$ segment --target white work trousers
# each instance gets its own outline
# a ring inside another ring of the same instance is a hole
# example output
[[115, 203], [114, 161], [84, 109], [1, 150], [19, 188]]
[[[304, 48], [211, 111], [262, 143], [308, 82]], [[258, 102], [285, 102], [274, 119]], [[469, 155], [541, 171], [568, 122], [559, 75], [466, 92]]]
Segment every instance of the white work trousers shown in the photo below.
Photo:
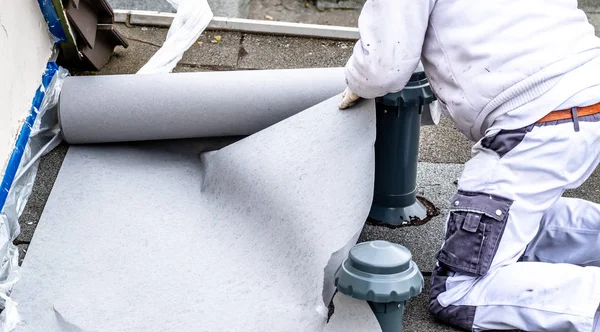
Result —
[[474, 156], [466, 165], [459, 183], [459, 189], [451, 203], [444, 244], [438, 254], [438, 263], [432, 277], [430, 310], [435, 317], [448, 324], [469, 331], [520, 329], [526, 331], [593, 331], [595, 315], [600, 303], [600, 205], [582, 200], [562, 197], [564, 190], [579, 187], [592, 173], [600, 161], [600, 115], [590, 115], [578, 119], [539, 124], [516, 130], [508, 130], [484, 139], [474, 147]]

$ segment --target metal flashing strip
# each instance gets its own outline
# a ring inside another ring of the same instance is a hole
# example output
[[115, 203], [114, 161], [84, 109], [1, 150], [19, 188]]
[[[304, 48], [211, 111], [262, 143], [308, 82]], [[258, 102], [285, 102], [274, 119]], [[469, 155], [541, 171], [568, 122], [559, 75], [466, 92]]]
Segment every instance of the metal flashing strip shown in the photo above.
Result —
[[[214, 17], [207, 28], [207, 30], [217, 30], [267, 34], [305, 37], [337, 39], [344, 40], [359, 40], [359, 35], [358, 28], [350, 27], [309, 24], [286, 22], [256, 20], [235, 18]], [[150, 11], [128, 10], [118, 10], [114, 10], [116, 23], [125, 23], [136, 25], [163, 27], [170, 27], [175, 15], [174, 13], [167, 13]]]

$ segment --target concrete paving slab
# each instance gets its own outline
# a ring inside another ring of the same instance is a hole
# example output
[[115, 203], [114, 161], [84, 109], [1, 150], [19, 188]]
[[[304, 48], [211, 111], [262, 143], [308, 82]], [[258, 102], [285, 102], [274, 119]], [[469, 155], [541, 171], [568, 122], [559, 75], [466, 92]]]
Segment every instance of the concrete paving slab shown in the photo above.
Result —
[[418, 169], [418, 194], [432, 202], [440, 211], [440, 215], [434, 218], [422, 226], [391, 229], [381, 226], [366, 225], [359, 239], [360, 242], [375, 240], [385, 240], [406, 246], [413, 253], [413, 259], [422, 271], [431, 272], [435, 264], [435, 256], [443, 241], [445, 228], [445, 217], [447, 213], [447, 207], [456, 190], [455, 180], [460, 176], [463, 168], [462, 164], [448, 164], [420, 163]]
[[[229, 70], [236, 70], [241, 37], [240, 33], [232, 32], [206, 31], [199, 37], [197, 42], [186, 51], [175, 72], [190, 71]], [[100, 73], [104, 75], [119, 74], [134, 74], [147, 62], [162, 45], [166, 37], [167, 29], [148, 27], [129, 27], [121, 23], [117, 27], [130, 42], [128, 49], [119, 47], [115, 51], [113, 56]], [[186, 67], [189, 69], [181, 69]]]
[[123, 74], [135, 74], [154, 54], [162, 45], [166, 37], [167, 29], [148, 27], [128, 27], [123, 24], [117, 24], [116, 28], [126, 37], [129, 42], [129, 48], [124, 48], [120, 47], [116, 48], [110, 60], [102, 69], [100, 73], [104, 75]]
[[578, 0], [578, 4], [580, 8], [587, 9], [596, 9], [600, 10], [600, 1], [598, 0]]
[[442, 324], [436, 321], [429, 313], [429, 292], [431, 280], [430, 276], [424, 276], [425, 286], [423, 292], [416, 297], [408, 301], [406, 307], [404, 324], [403, 327], [405, 332], [447, 332], [460, 331], [453, 328]]
[[245, 55], [239, 59], [239, 68], [285, 69], [290, 68], [340, 67], [345, 65], [352, 52], [353, 42], [324, 40], [318, 40], [306, 38], [278, 37], [248, 34], [244, 36], [242, 44], [244, 50], [239, 52]]
[[[129, 40], [129, 47], [126, 49], [120, 47], [115, 50], [110, 60], [102, 69], [98, 74], [106, 75], [129, 74], [135, 74], [152, 56], [159, 48], [159, 47], [149, 44], [132, 40]], [[94, 73], [86, 72], [88, 73], [82, 73], [89, 75]]]
[[[315, 5], [315, 1], [307, 0], [252, 0], [250, 4], [249, 13], [249, 18], [259, 20], [270, 19], [278, 21], [316, 24], [355, 27], [357, 26], [360, 10], [350, 9], [336, 10], [338, 9], [319, 10]], [[365, 3], [361, 0], [360, 3]]]
[[166, 38], [167, 33], [168, 29], [152, 27], [141, 27], [137, 26], [129, 27], [124, 24], [115, 24], [115, 27], [129, 40], [141, 42], [154, 46], [158, 48], [162, 45]]
[[421, 137], [419, 149], [419, 161], [423, 162], [444, 163], [464, 163], [470, 159], [472, 143], [461, 133], [457, 130], [452, 121], [445, 117], [442, 118], [437, 126], [424, 126], [421, 130]]
[[178, 65], [185, 66], [193, 66], [202, 67], [215, 70], [232, 70], [237, 67], [239, 48], [242, 34], [234, 32], [206, 31], [198, 38], [196, 43], [191, 46], [185, 53]]
[[[354, 2], [358, 5], [358, 9], [334, 9], [320, 10], [314, 5], [316, 1], [306, 0], [252, 0], [250, 5], [249, 18], [262, 20], [267, 18], [279, 21], [343, 26], [356, 27], [358, 19], [364, 0], [352, 1], [345, 2]], [[578, 0], [579, 7], [588, 10], [588, 12], [600, 12], [600, 0]], [[345, 1], [336, 1], [338, 5]], [[597, 21], [596, 26], [598, 27], [600, 22]]]
[[[315, 1], [307, 0], [246, 0], [242, 1], [220, 0], [208, 0], [213, 12], [216, 16], [235, 17], [247, 17], [251, 19], [266, 20], [343, 26], [356, 27], [364, 0], [351, 1], [357, 5], [356, 9], [347, 8], [343, 9], [332, 9], [320, 10], [315, 5]], [[132, 9], [158, 11], [171, 13], [176, 12], [166, 0], [107, 0], [114, 9]], [[591, 11], [600, 11], [600, 0], [578, 0], [579, 7]]]
[[[225, 67], [232, 68], [237, 65], [238, 51], [240, 46], [241, 34], [234, 32], [211, 31], [204, 31], [196, 42], [185, 53], [179, 64], [181, 65], [211, 67]], [[117, 27], [127, 39], [135, 43], [140, 43], [154, 47], [153, 52], [144, 52], [151, 56], [160, 48], [166, 39], [167, 29], [162, 28], [144, 27], [129, 27], [120, 23]], [[146, 62], [145, 60], [142, 65]]]
[[598, 36], [600, 36], [600, 9], [599, 7], [599, 12], [595, 13], [588, 13], [587, 15], [589, 20], [592, 25], [594, 25], [596, 34]]
[[208, 2], [214, 15], [218, 17], [243, 18], [248, 18], [250, 2], [250, 0], [208, 0]]

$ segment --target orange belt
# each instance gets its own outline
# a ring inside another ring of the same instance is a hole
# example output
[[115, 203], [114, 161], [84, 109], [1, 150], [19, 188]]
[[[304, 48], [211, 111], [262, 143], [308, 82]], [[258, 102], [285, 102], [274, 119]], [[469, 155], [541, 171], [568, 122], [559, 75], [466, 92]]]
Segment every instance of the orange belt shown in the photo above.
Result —
[[577, 120], [578, 116], [579, 117], [596, 114], [600, 113], [600, 103], [589, 106], [583, 107], [578, 107], [571, 109], [554, 111], [548, 114], [536, 123], [543, 123], [547, 122], [563, 120], [572, 119]]

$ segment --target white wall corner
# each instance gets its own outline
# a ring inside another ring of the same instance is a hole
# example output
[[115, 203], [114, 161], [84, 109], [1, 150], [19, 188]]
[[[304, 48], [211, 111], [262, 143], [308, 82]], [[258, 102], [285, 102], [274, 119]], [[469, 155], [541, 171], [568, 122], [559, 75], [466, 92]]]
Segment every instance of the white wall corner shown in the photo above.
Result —
[[52, 51], [53, 39], [36, 0], [0, 0], [0, 181], [4, 174], [9, 157], [13, 150], [15, 141], [22, 125], [30, 111], [32, 100], [39, 85]]

